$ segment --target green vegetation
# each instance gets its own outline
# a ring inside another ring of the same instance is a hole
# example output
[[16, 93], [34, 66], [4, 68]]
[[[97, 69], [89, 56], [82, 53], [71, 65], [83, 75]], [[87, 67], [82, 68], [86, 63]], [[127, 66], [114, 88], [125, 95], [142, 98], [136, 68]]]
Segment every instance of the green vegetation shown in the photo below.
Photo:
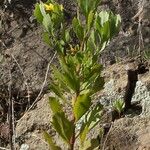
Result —
[[143, 52], [143, 56], [145, 60], [150, 60], [150, 50], [146, 50]]
[[[100, 53], [105, 47], [116, 33], [118, 32], [120, 24], [120, 15], [115, 15], [111, 12], [101, 11], [103, 12], [98, 13], [97, 8], [101, 0], [77, 0], [78, 7], [77, 12], [77, 16], [73, 18], [72, 23], [68, 26], [66, 18], [64, 14], [65, 10], [62, 5], [59, 4], [52, 0], [49, 0], [45, 3], [37, 3], [35, 9], [34, 14], [39, 23], [43, 25], [44, 29], [43, 36], [44, 41], [52, 48], [57, 52], [57, 57], [59, 61], [59, 67], [53, 66], [52, 67], [53, 72], [52, 75], [53, 82], [50, 84], [50, 88], [53, 93], [53, 96], [49, 98], [49, 102], [51, 110], [53, 114], [51, 123], [56, 131], [68, 146], [68, 150], [73, 150], [74, 148], [76, 139], [80, 136], [80, 143], [81, 141], [80, 149], [93, 149], [98, 146], [97, 139], [85, 140], [89, 131], [99, 122], [100, 118], [99, 112], [102, 110], [102, 106], [99, 104], [95, 106], [92, 105], [92, 98], [94, 94], [102, 89], [104, 84], [104, 79], [105, 78], [101, 77], [102, 65], [98, 63], [98, 57]], [[52, 137], [46, 132], [44, 132], [45, 138], [49, 144], [51, 150], [60, 150], [61, 148], [56, 145], [53, 141]], [[66, 114], [64, 110], [66, 108], [71, 111]], [[81, 125], [77, 131], [77, 126], [80, 121]], [[80, 19], [84, 16], [84, 20]]]
[[123, 112], [125, 105], [123, 100], [121, 99], [116, 100], [113, 104], [113, 108], [118, 112], [119, 116], [120, 118], [121, 116], [122, 111]]

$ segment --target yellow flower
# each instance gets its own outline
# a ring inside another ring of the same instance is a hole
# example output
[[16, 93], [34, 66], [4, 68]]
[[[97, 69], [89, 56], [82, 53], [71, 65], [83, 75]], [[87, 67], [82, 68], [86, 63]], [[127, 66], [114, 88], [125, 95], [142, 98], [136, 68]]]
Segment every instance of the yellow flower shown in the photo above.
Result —
[[53, 11], [54, 9], [54, 5], [50, 3], [48, 4], [44, 4], [46, 12], [47, 11]]

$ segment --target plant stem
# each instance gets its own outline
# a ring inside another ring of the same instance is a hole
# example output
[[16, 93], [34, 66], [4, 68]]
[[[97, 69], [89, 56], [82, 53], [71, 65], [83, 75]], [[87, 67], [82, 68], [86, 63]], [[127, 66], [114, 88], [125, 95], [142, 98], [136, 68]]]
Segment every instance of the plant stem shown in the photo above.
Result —
[[[75, 125], [74, 127], [73, 134], [70, 141], [70, 149], [68, 150], [74, 150], [75, 138]], [[74, 125], [75, 123], [75, 117], [73, 115], [73, 120], [72, 121]]]
[[[74, 146], [76, 137], [74, 136], [76, 136], [75, 129], [75, 120], [76, 122], [75, 117], [72, 110], [73, 117], [72, 122], [74, 125], [73, 134], [70, 140], [70, 150], [74, 150]], [[79, 96], [79, 92], [80, 90], [76, 92], [76, 94], [73, 105], [73, 107], [76, 101], [78, 96]]]

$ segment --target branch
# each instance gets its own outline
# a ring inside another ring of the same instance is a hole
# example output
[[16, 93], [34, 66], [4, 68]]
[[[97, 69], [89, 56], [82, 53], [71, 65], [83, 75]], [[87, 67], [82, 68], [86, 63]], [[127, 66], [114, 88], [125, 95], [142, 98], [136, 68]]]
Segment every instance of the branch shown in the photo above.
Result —
[[46, 83], [48, 75], [49, 69], [50, 71], [50, 66], [54, 59], [57, 53], [56, 51], [55, 53], [51, 59], [50, 60], [47, 66], [46, 75], [45, 73], [45, 78], [40, 91], [36, 99], [35, 100], [26, 112], [23, 116], [22, 119], [26, 114], [26, 113], [30, 111], [36, 104], [39, 100], [40, 98]]

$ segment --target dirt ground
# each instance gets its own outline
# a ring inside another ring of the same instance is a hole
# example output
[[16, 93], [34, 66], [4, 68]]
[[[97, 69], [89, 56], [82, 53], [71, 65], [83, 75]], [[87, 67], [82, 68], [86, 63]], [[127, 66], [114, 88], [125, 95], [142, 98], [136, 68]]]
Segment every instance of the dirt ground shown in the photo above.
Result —
[[[10, 2], [5, 0], [0, 0], [0, 146], [5, 147], [8, 143], [8, 137], [9, 133], [7, 120], [9, 91], [10, 87], [14, 103], [15, 121], [17, 136], [17, 145], [19, 149], [22, 144], [25, 143], [30, 146], [30, 149], [37, 150], [44, 150], [48, 149], [46, 144], [42, 136], [42, 129], [48, 130], [52, 135], [54, 134], [49, 125], [49, 120], [46, 119], [51, 117], [47, 103], [47, 95], [43, 96], [44, 94], [48, 93], [48, 86], [50, 82], [50, 69], [46, 80], [45, 78], [46, 72], [50, 62], [54, 63], [58, 61], [55, 58], [53, 59], [55, 51], [49, 48], [42, 40], [42, 35], [41, 37], [42, 30], [35, 20], [33, 15], [34, 5], [39, 0], [10, 0]], [[141, 0], [119, 0], [107, 1], [103, 0], [103, 5], [99, 8], [106, 9], [110, 9], [116, 13], [120, 14], [122, 18], [122, 23], [121, 30], [118, 36], [116, 36], [107, 48], [102, 53], [100, 57], [100, 62], [103, 63], [106, 69], [104, 73], [106, 80], [112, 77], [116, 80], [116, 91], [119, 90], [124, 91], [126, 83], [126, 60], [139, 55], [139, 45], [138, 18], [134, 20], [132, 18], [138, 13], [138, 2]], [[136, 115], [135, 118], [123, 118], [115, 121], [108, 137], [104, 149], [127, 150], [133, 149], [142, 150], [150, 150], [149, 136], [150, 138], [149, 118], [140, 118]], [[150, 44], [150, 31], [149, 33], [150, 25], [148, 15], [150, 11], [149, 7], [150, 3], [149, 0], [147, 0], [147, 4], [144, 8], [144, 13], [142, 23], [142, 31], [144, 47], [141, 49], [142, 53], [142, 59], [144, 62], [147, 58], [143, 55], [145, 51], [149, 52]], [[66, 0], [58, 0], [65, 5], [66, 10], [70, 13], [72, 18], [75, 14], [75, 6], [72, 0], [64, 1]], [[36, 99], [42, 89], [36, 108], [29, 112], [25, 113]], [[141, 77], [145, 84], [150, 83], [149, 75]]]

